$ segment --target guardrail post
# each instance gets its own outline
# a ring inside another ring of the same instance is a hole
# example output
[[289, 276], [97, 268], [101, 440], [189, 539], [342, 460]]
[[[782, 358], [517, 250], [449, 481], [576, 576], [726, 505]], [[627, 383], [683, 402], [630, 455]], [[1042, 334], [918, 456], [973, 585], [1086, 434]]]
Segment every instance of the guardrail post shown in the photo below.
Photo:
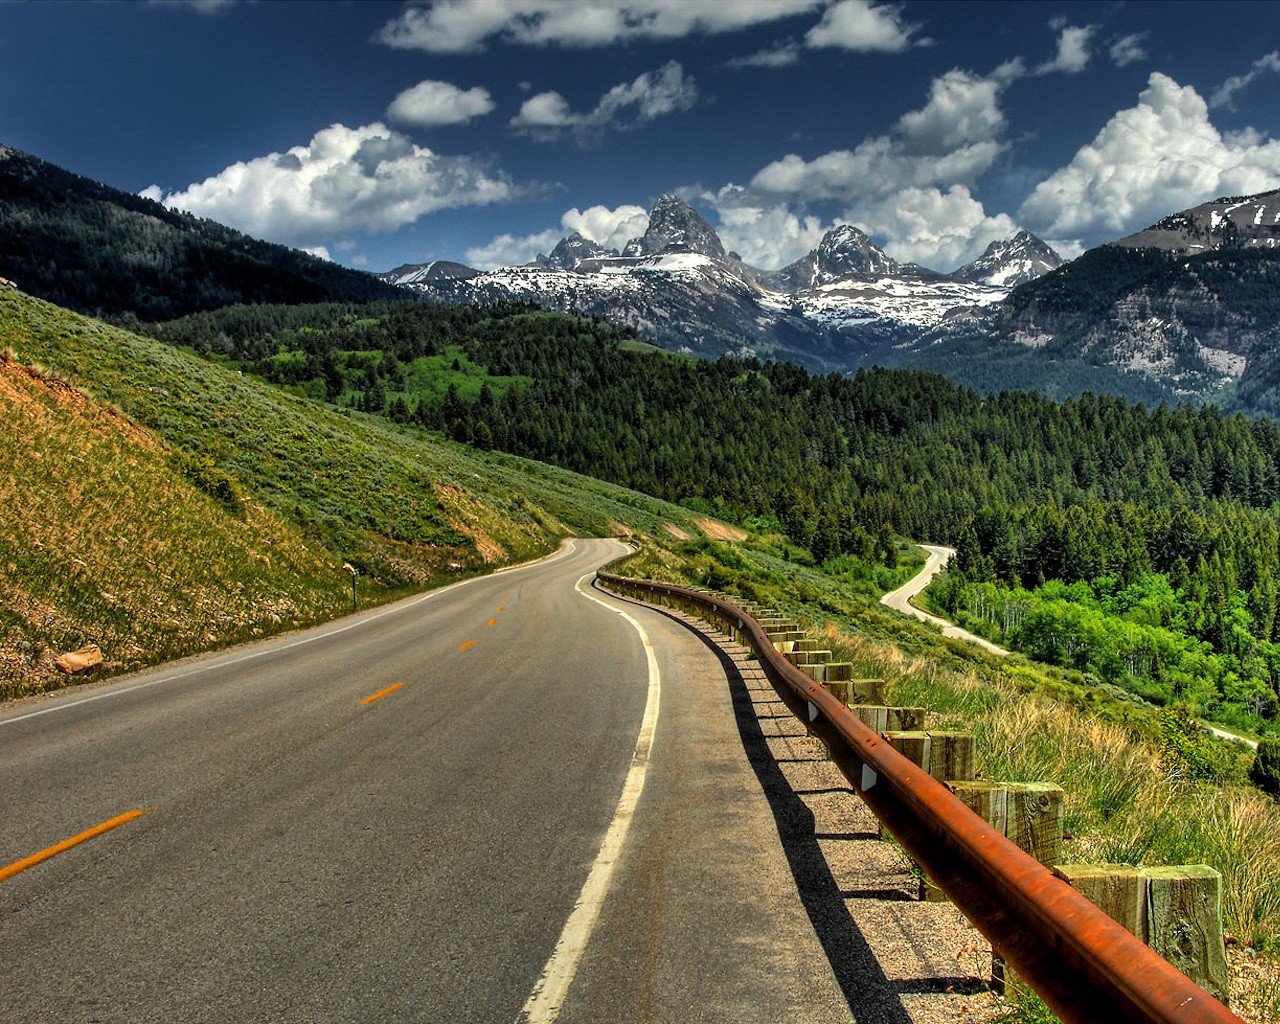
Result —
[[1145, 867], [1109, 864], [1056, 865], [1053, 872], [1082, 893], [1107, 914], [1154, 949], [1171, 964], [1225, 1004], [1229, 999], [1229, 981], [1221, 917], [1221, 873], [1206, 865], [1188, 865]]

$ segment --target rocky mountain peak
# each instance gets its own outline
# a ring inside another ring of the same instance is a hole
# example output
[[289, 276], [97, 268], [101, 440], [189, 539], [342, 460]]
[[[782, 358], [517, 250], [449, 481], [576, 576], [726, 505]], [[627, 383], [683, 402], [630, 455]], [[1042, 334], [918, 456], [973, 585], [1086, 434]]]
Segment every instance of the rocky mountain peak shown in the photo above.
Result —
[[980, 257], [949, 275], [956, 280], [986, 284], [999, 287], [1012, 288], [1044, 275], [1062, 265], [1063, 260], [1047, 243], [1025, 230], [1020, 230], [1011, 238], [991, 242]]
[[895, 274], [900, 268], [899, 264], [877, 247], [863, 231], [851, 225], [843, 224], [828, 230], [814, 250], [770, 277], [770, 283], [782, 291], [793, 292], [853, 277], [876, 278]]
[[580, 263], [586, 260], [618, 255], [616, 250], [608, 249], [577, 232], [573, 232], [557, 244], [548, 255], [538, 257], [535, 263], [539, 266], [570, 270], [576, 269]]
[[697, 253], [714, 259], [725, 259], [726, 252], [720, 238], [710, 224], [686, 202], [675, 195], [667, 194], [658, 198], [650, 212], [649, 226], [643, 236], [628, 243], [623, 252], [625, 256], [649, 256], [669, 252]]

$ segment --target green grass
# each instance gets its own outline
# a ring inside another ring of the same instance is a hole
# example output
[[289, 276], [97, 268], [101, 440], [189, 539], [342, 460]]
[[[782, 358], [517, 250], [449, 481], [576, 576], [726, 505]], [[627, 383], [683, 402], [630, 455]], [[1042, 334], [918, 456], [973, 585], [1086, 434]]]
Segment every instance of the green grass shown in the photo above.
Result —
[[0, 695], [56, 683], [44, 652], [96, 641], [115, 669], [149, 663], [330, 617], [349, 607], [349, 578], [340, 570], [344, 560], [360, 568], [360, 602], [366, 605], [552, 550], [565, 535], [660, 534], [668, 523], [698, 534], [690, 511], [615, 486], [513, 456], [480, 452], [417, 429], [307, 401], [226, 367], [11, 291], [0, 295], [0, 349], [12, 348], [23, 363], [40, 363], [66, 385], [11, 370], [6, 379], [23, 397], [0, 404], [0, 502], [14, 510], [0, 544], [6, 594], [0, 629]]

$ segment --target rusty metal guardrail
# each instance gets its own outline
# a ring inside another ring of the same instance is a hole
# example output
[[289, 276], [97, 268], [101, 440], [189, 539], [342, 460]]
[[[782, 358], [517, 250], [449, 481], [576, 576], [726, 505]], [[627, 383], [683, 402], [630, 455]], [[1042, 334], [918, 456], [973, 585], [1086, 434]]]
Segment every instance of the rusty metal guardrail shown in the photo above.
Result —
[[668, 584], [632, 580], [600, 570], [596, 578], [607, 587], [640, 599], [646, 595], [681, 603], [738, 632], [756, 652], [763, 669], [784, 702], [826, 744], [834, 762], [893, 836], [992, 945], [1066, 1024], [1102, 1024], [1106, 1022], [1156, 1022], [1160, 1024], [1242, 1024], [1240, 1018], [1084, 897], [980, 818], [943, 785], [897, 752], [821, 685], [799, 671], [776, 650], [762, 626], [746, 612], [718, 596]]

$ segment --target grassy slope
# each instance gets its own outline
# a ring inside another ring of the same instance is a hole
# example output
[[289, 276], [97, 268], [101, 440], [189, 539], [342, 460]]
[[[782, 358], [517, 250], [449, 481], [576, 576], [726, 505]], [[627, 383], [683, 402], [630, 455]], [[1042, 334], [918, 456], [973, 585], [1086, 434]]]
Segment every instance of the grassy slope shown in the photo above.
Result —
[[329, 617], [349, 607], [349, 578], [340, 569], [344, 560], [359, 566], [362, 605], [550, 551], [567, 534], [699, 532], [692, 513], [631, 491], [512, 456], [482, 452], [374, 418], [313, 404], [180, 351], [12, 291], [0, 293], [0, 350], [11, 346], [21, 364], [40, 364], [38, 374], [10, 360], [0, 376], [0, 506], [11, 510], [0, 546], [0, 697], [56, 684], [49, 653], [96, 641], [113, 667], [134, 667]]
[[[893, 704], [929, 708], [929, 728], [970, 730], [977, 736], [979, 776], [1010, 781], [1051, 781], [1063, 786], [1066, 796], [1067, 861], [1157, 864], [1208, 863], [1224, 873], [1224, 922], [1229, 933], [1254, 950], [1232, 949], [1234, 1005], [1249, 1021], [1280, 1020], [1280, 843], [1280, 804], [1229, 778], [1207, 783], [1190, 777], [1185, 763], [1158, 744], [1159, 722], [1153, 711], [1077, 685], [1066, 675], [1016, 656], [1001, 660], [881, 606], [865, 582], [848, 575], [835, 575], [789, 560], [787, 546], [758, 538], [736, 547], [698, 540], [669, 551], [651, 548], [619, 570], [630, 575], [702, 584], [784, 609], [832, 650], [835, 660], [854, 662], [856, 676], [885, 678]], [[1224, 768], [1238, 779], [1244, 755], [1224, 752]], [[1015, 1020], [1044, 1020], [1031, 999]]]

